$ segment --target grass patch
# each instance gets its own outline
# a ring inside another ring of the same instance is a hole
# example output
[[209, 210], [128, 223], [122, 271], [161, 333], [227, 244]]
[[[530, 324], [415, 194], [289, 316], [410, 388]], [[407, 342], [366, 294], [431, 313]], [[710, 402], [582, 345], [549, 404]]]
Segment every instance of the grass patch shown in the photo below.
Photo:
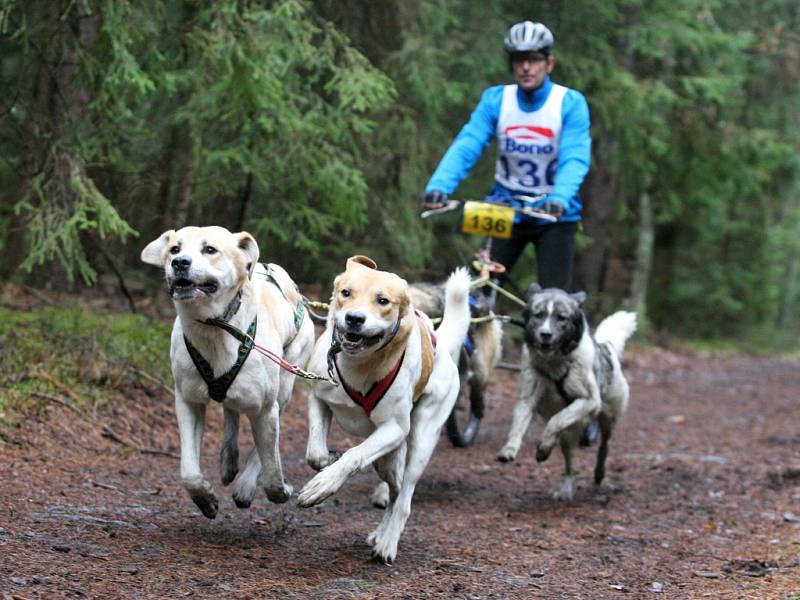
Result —
[[682, 339], [669, 346], [678, 351], [682, 349], [693, 352], [723, 355], [744, 355], [766, 357], [772, 356], [795, 357], [800, 356], [800, 351], [795, 341], [793, 344], [777, 342], [770, 340], [713, 339]]
[[740, 354], [754, 356], [783, 356], [787, 357], [800, 356], [800, 339], [796, 330], [780, 330], [773, 326], [753, 327], [735, 337], [724, 338], [720, 337], [696, 338], [686, 337], [680, 338], [660, 339], [664, 336], [655, 336], [661, 341], [674, 350], [726, 355]]
[[37, 394], [58, 398], [82, 410], [90, 410], [101, 404], [124, 399], [126, 387], [134, 384], [139, 377], [133, 369], [141, 371], [172, 385], [168, 359], [171, 326], [140, 315], [124, 314], [97, 314], [81, 308], [63, 307], [48, 307], [32, 312], [0, 308], [0, 337], [2, 344], [0, 351], [0, 423], [10, 423], [27, 410], [36, 410], [37, 406], [48, 401]]

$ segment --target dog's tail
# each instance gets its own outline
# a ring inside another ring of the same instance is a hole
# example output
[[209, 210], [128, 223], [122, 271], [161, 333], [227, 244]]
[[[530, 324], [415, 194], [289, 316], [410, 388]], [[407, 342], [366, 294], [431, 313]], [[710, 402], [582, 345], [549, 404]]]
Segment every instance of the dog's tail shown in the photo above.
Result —
[[460, 352], [470, 324], [469, 293], [471, 281], [467, 268], [460, 267], [453, 272], [448, 279], [445, 288], [445, 307], [442, 321], [436, 332], [437, 341], [451, 356], [455, 364], [458, 365]]
[[619, 311], [604, 319], [598, 326], [595, 332], [595, 338], [598, 343], [603, 343], [608, 342], [613, 346], [618, 357], [622, 356], [626, 342], [636, 330], [636, 313], [625, 311]]

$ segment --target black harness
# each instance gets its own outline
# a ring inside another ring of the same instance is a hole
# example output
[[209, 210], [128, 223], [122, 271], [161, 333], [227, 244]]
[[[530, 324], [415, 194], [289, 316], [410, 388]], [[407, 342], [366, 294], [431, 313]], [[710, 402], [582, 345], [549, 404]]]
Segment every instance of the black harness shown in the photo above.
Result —
[[228, 389], [234, 381], [248, 357], [253, 347], [253, 340], [256, 334], [257, 326], [257, 318], [254, 318], [245, 335], [238, 329], [218, 319], [211, 319], [204, 321], [204, 323], [217, 326], [225, 330], [241, 341], [237, 353], [237, 359], [231, 368], [219, 377], [215, 378], [210, 364], [191, 343], [184, 335], [184, 339], [187, 350], [194, 364], [207, 386], [210, 398], [221, 403], [226, 399]]
[[[241, 305], [242, 290], [240, 289], [226, 309], [222, 317], [208, 319], [199, 322], [221, 328], [240, 341], [236, 360], [230, 369], [218, 377], [214, 377], [214, 373], [210, 364], [184, 334], [184, 340], [187, 351], [195, 366], [207, 386], [210, 398], [218, 402], [222, 402], [226, 399], [228, 390], [238, 375], [253, 348], [257, 330], [257, 313], [247, 330], [246, 333], [230, 324], [230, 320], [238, 311]], [[294, 313], [295, 335], [283, 345], [285, 349], [296, 338], [305, 315], [305, 305], [301, 300], [295, 309]], [[289, 301], [273, 274], [269, 264], [263, 264], [266, 270], [265, 278], [277, 287], [288, 303]]]
[[534, 367], [536, 373], [549, 381], [553, 383], [559, 395], [567, 406], [572, 403], [574, 399], [567, 394], [564, 384], [568, 375], [569, 375], [570, 369], [568, 368], [564, 375], [558, 379], [554, 379], [545, 371], [537, 367]]
[[[538, 367], [534, 367], [536, 373], [552, 383], [561, 398], [568, 407], [575, 399], [568, 394], [564, 384], [570, 372], [571, 363], [562, 377], [557, 379], [553, 378], [550, 374]], [[611, 351], [606, 343], [598, 344], [595, 341], [595, 346], [599, 353], [600, 360], [604, 363], [600, 373], [597, 378], [600, 391], [601, 397], [605, 396], [606, 389], [608, 383], [604, 375], [605, 369], [612, 369]]]

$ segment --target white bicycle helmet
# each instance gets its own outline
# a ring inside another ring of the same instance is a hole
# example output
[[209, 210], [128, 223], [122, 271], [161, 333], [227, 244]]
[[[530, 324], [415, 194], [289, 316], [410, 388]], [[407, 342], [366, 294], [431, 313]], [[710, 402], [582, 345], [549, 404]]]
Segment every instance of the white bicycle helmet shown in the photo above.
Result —
[[546, 26], [541, 23], [529, 21], [514, 24], [509, 30], [505, 38], [505, 50], [509, 53], [537, 51], [547, 53], [551, 50], [554, 40], [552, 33]]

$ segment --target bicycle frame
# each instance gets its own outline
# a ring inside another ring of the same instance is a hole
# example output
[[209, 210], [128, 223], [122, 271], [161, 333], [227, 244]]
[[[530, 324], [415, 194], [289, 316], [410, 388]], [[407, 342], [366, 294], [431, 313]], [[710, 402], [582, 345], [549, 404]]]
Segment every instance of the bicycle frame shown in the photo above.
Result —
[[[484, 392], [488, 381], [487, 376], [480, 374], [492, 371], [499, 360], [499, 352], [472, 354], [471, 345], [464, 343], [458, 365], [460, 376], [459, 400], [447, 420], [445, 428], [448, 437], [454, 446], [463, 447], [470, 445], [476, 436], [484, 413]], [[491, 348], [498, 330], [491, 321], [515, 322], [514, 318], [495, 315], [494, 310], [499, 292], [523, 305], [526, 304], [500, 287], [494, 279], [505, 271], [505, 267], [491, 259], [491, 244], [495, 236], [486, 231], [488, 241], [484, 249], [477, 252], [474, 260], [468, 264], [480, 275], [472, 286], [489, 287], [488, 293], [481, 292], [481, 297], [485, 299], [488, 311], [472, 321], [471, 329], [475, 345], [489, 344], [486, 348]], [[541, 202], [545, 196], [519, 196], [491, 197], [473, 202], [494, 206], [503, 206], [506, 210], [499, 221], [508, 225], [501, 232], [511, 234], [513, 215], [508, 210], [553, 222], [557, 221], [557, 217], [545, 211], [536, 210], [530, 203]], [[465, 201], [449, 200], [444, 206], [424, 211], [420, 216], [424, 218], [453, 211], [461, 208]], [[467, 219], [477, 218], [483, 207], [479, 207], [477, 211], [463, 213], [460, 234], [484, 235], [484, 231], [475, 231], [471, 222], [467, 227]], [[483, 368], [474, 368], [472, 360], [481, 361]], [[493, 225], [493, 233], [501, 233], [500, 229]]]

